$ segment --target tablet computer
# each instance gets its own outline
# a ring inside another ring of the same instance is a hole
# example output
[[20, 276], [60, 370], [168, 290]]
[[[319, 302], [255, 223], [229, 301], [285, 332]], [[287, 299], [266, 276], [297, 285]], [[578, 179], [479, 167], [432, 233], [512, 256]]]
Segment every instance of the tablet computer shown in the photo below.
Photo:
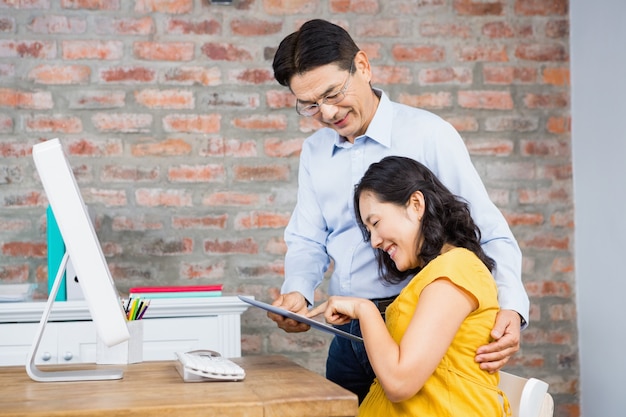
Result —
[[278, 307], [247, 297], [239, 295], [238, 298], [247, 303], [273, 313], [289, 318], [293, 319], [299, 322], [307, 324], [314, 328], [342, 337], [350, 339], [354, 341], [363, 342], [362, 337], [354, 335], [324, 323], [312, 319], [302, 315], [291, 312], [282, 308]]

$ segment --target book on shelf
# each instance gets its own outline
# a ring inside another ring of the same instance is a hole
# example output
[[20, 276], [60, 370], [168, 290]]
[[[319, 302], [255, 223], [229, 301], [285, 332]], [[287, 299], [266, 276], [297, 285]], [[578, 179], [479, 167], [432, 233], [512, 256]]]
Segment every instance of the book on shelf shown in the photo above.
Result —
[[214, 284], [212, 285], [171, 286], [152, 286], [134, 287], [129, 290], [129, 296], [149, 299], [162, 298], [187, 298], [210, 297], [218, 297], [222, 295], [222, 284]]

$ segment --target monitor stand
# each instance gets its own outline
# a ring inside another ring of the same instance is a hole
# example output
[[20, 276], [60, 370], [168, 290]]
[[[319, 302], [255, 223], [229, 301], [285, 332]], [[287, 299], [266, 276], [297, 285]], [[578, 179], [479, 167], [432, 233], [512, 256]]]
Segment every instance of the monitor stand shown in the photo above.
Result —
[[123, 378], [123, 371], [118, 369], [101, 369], [79, 370], [55, 371], [44, 371], [38, 368], [35, 363], [35, 358], [54, 302], [62, 280], [62, 276], [65, 272], [69, 257], [67, 251], [63, 257], [48, 298], [47, 303], [38, 327], [35, 338], [28, 356], [26, 366], [27, 374], [34, 380], [40, 382], [62, 382], [79, 381], [102, 380], [116, 380]]

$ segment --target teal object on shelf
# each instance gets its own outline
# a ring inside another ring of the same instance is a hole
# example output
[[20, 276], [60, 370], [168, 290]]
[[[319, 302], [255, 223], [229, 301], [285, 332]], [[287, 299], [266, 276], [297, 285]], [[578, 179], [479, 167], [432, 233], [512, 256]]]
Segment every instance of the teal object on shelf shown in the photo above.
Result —
[[[50, 206], [48, 206], [46, 211], [47, 221], [47, 236], [48, 258], [48, 295], [53, 287], [54, 281], [66, 250], [64, 242], [52, 210]], [[64, 272], [61, 278], [62, 281], [54, 301], [66, 301], [67, 297], [66, 288], [66, 275]]]

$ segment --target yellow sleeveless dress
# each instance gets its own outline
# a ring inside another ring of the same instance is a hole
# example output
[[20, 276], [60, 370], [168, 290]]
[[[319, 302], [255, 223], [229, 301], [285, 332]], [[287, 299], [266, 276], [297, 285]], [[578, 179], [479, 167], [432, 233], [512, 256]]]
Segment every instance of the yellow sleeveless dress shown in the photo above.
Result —
[[368, 394], [359, 408], [359, 417], [391, 417], [395, 416], [440, 417], [493, 417], [505, 415], [503, 401], [508, 407], [508, 402], [501, 398], [502, 392], [498, 389], [499, 375], [482, 371], [474, 360], [476, 349], [480, 346], [490, 342], [490, 333], [499, 309], [496, 284], [488, 269], [472, 252], [463, 248], [455, 248], [439, 256], [431, 262], [412, 279], [386, 311], [386, 321], [389, 332], [396, 342], [400, 342], [413, 315], [423, 288], [437, 278], [446, 277], [458, 286], [473, 294], [479, 302], [479, 307], [465, 319], [441, 362], [420, 391], [410, 399], [397, 403], [389, 402], [377, 378], [373, 383]]

